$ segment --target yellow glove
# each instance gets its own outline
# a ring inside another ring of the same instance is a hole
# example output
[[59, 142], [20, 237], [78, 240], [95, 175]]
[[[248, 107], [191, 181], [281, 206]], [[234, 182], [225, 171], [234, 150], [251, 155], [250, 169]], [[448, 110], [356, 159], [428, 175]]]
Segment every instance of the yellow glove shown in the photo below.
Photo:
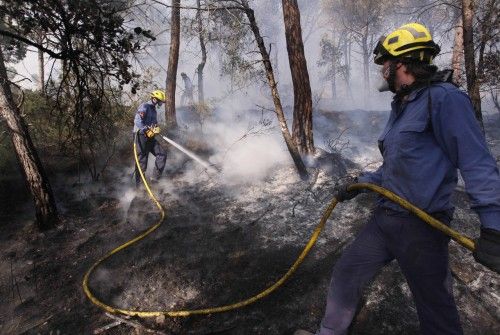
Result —
[[156, 126], [149, 126], [145, 131], [145, 133], [146, 137], [150, 138], [154, 138], [155, 136], [156, 135], [160, 133], [160, 127]]

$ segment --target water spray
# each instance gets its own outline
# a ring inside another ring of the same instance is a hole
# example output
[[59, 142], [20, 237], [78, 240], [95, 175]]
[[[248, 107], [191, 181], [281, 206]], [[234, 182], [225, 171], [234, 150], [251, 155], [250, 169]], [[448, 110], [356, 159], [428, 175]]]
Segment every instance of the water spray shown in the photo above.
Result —
[[211, 164], [203, 160], [198, 156], [191, 151], [185, 148], [179, 144], [167, 137], [163, 135], [160, 135], [165, 141], [172, 145], [179, 150], [184, 153], [188, 156], [211, 172], [215, 172], [219, 173], [220, 171]]

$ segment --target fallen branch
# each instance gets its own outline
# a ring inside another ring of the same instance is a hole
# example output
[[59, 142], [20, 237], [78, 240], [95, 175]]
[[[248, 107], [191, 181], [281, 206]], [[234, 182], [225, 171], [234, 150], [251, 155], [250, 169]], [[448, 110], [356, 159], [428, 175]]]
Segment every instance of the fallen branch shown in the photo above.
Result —
[[160, 335], [167, 335], [166, 333], [152, 329], [150, 329], [144, 326], [137, 322], [132, 321], [109, 313], [105, 313], [106, 316], [116, 321], [130, 326], [136, 329], [139, 329], [148, 333], [150, 333]]
[[259, 221], [268, 213], [271, 208], [272, 210], [272, 205], [270, 204], [264, 211], [260, 216], [250, 222], [249, 225], [254, 225]]
[[109, 324], [94, 330], [93, 333], [94, 334], [100, 334], [105, 332], [106, 331], [119, 325], [123, 323], [120, 321], [115, 321]]
[[10, 260], [10, 265], [11, 283], [11, 291], [12, 289], [13, 301], [15, 298], [15, 288], [17, 289], [17, 293], [19, 297], [21, 304], [23, 303], [23, 300], [21, 296], [19, 286], [15, 276], [14, 277], [13, 268], [13, 263], [12, 258], [14, 257], [11, 257]]
[[[48, 322], [53, 316], [54, 315], [51, 315], [47, 317], [36, 323], [35, 324], [23, 329], [23, 330], [19, 332], [19, 334], [23, 334], [28, 332], [29, 331], [39, 327], [40, 326], [41, 326]], [[39, 334], [38, 331], [37, 334]]]

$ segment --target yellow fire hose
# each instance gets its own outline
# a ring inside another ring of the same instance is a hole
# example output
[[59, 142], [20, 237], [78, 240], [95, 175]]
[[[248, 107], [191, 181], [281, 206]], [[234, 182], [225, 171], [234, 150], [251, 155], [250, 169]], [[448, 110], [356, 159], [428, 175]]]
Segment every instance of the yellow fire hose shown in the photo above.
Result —
[[[244, 300], [231, 304], [215, 307], [191, 310], [165, 311], [150, 311], [123, 309], [111, 306], [100, 300], [92, 293], [89, 287], [89, 278], [93, 271], [107, 259], [118, 252], [141, 240], [158, 228], [163, 222], [166, 216], [163, 208], [151, 190], [149, 185], [140, 167], [137, 154], [136, 142], [134, 139], [134, 155], [136, 165], [143, 183], [149, 196], [158, 208], [160, 212], [160, 219], [152, 226], [137, 236], [114, 249], [96, 261], [85, 274], [83, 281], [83, 289], [86, 295], [92, 303], [109, 313], [143, 317], [154, 317], [163, 315], [171, 317], [185, 317], [193, 315], [208, 314], [225, 312], [243, 307], [253, 303], [263, 298], [273, 292], [279, 287], [295, 272], [316, 242], [319, 235], [338, 202], [334, 197], [325, 211], [319, 223], [314, 230], [308, 242], [296, 260], [286, 273], [275, 283], [256, 295]], [[455, 231], [439, 221], [430, 216], [420, 209], [386, 189], [369, 183], [359, 183], [351, 186], [348, 190], [361, 189], [367, 189], [376, 192], [389, 199], [397, 203], [417, 216], [427, 223], [449, 236], [458, 243], [473, 252], [475, 247], [473, 240]]]

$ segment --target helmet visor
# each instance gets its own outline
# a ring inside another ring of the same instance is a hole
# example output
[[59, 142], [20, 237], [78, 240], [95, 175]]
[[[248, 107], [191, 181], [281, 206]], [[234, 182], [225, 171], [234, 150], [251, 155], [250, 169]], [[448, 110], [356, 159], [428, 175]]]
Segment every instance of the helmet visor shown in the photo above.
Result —
[[374, 62], [379, 65], [383, 65], [382, 64], [387, 56], [390, 56], [389, 52], [387, 51], [383, 45], [384, 40], [386, 39], [386, 35], [382, 35], [376, 45], [373, 52], [374, 56]]

